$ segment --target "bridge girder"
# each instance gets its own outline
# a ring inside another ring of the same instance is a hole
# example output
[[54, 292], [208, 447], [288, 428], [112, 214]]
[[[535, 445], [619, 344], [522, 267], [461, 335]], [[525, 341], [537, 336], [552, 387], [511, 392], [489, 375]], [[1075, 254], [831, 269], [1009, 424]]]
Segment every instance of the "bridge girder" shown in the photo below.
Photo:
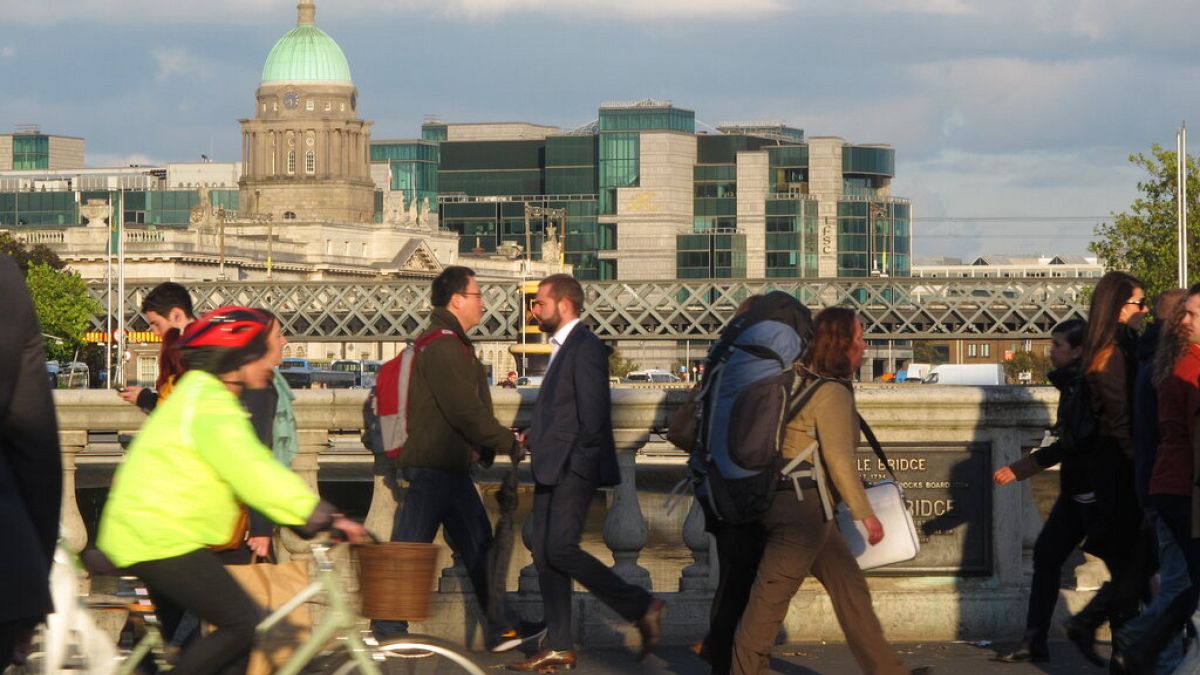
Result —
[[[789, 292], [814, 310], [835, 305], [851, 307], [861, 315], [867, 339], [918, 339], [966, 337], [1046, 338], [1054, 325], [1069, 318], [1087, 318], [1086, 298], [1097, 280], [1074, 278], [945, 279], [918, 278], [722, 280], [585, 282], [585, 321], [605, 340], [713, 340], [745, 297], [774, 290]], [[198, 313], [225, 305], [260, 306], [278, 314], [290, 341], [405, 341], [417, 337], [429, 322], [429, 283], [424, 281], [274, 283], [274, 282], [189, 282]], [[492, 341], [517, 341], [524, 316], [520, 282], [481, 284], [485, 309], [481, 324], [470, 333], [474, 339]], [[153, 284], [126, 284], [127, 329], [144, 330], [148, 325], [138, 309]], [[103, 284], [91, 284], [88, 292], [104, 307], [107, 292]], [[94, 316], [93, 327], [104, 330], [104, 316]]]

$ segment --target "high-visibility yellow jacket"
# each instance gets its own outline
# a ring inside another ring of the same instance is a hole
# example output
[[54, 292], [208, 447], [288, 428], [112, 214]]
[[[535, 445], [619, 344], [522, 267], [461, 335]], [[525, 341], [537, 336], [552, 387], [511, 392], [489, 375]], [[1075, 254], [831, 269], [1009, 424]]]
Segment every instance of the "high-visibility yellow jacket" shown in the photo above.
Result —
[[191, 370], [176, 382], [169, 400], [158, 406], [145, 422], [116, 473], [100, 523], [98, 546], [117, 567], [178, 556], [208, 546], [228, 543], [240, 516], [239, 502], [248, 505], [280, 525], [303, 525], [317, 506], [319, 498], [301, 478], [273, 458], [271, 451], [259, 442], [250, 423], [248, 413], [220, 380], [207, 372]]

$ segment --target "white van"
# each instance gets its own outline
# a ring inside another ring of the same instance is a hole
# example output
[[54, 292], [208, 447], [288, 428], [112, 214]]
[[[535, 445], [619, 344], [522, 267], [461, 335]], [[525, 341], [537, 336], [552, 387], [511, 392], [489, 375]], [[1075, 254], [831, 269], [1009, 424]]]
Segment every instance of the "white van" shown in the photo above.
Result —
[[624, 381], [628, 383], [676, 383], [681, 382], [681, 379], [670, 372], [665, 370], [655, 369], [640, 371], [633, 371], [628, 373]]
[[923, 384], [974, 385], [978, 386], [1003, 385], [1007, 383], [1002, 364], [942, 364], [933, 367], [921, 383]]

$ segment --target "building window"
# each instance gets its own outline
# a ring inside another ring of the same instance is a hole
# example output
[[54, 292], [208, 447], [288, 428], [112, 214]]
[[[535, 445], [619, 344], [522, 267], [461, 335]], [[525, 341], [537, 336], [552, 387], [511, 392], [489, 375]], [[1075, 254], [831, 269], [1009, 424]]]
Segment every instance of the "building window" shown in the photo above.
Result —
[[981, 356], [985, 358], [990, 357], [990, 344], [985, 343], [980, 346], [981, 350]]
[[287, 158], [287, 174], [292, 176], [295, 172], [296, 159], [294, 150], [289, 150]]
[[311, 98], [306, 100], [306, 110], [309, 111], [313, 111], [315, 108], [315, 104], [314, 102]]
[[296, 215], [294, 211], [285, 211], [283, 214], [283, 219], [288, 220], [296, 220]]
[[138, 383], [144, 383], [144, 386], [149, 386], [157, 380], [158, 374], [158, 359], [153, 356], [139, 356], [137, 370]]
[[332, 108], [332, 104], [330, 101], [326, 101], [324, 105], [324, 110], [328, 112], [329, 110], [330, 112]]
[[970, 343], [968, 346], [968, 357], [977, 357], [977, 345], [974, 343]]
[[315, 152], [311, 150], [306, 151], [305, 164], [305, 170], [307, 174], [315, 174]]

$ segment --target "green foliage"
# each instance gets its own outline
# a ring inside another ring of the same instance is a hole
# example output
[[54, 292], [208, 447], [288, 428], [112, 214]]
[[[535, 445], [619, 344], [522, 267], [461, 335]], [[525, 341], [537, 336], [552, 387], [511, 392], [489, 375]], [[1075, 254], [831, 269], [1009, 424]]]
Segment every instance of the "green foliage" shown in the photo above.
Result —
[[[1095, 233], [1099, 239], [1088, 246], [1090, 250], [1102, 258], [1107, 268], [1125, 271], [1143, 280], [1147, 285], [1149, 294], [1154, 295], [1177, 285], [1177, 207], [1176, 152], [1167, 150], [1155, 143], [1149, 156], [1141, 153], [1130, 156], [1129, 161], [1147, 171], [1148, 177], [1137, 184], [1141, 194], [1131, 205], [1127, 212], [1113, 214], [1113, 221], [1097, 226]], [[1200, 266], [1200, 176], [1196, 162], [1189, 156], [1187, 190], [1189, 280], [1196, 281]]]
[[88, 295], [86, 284], [78, 274], [65, 270], [57, 270], [45, 263], [31, 263], [27, 271], [26, 278], [43, 334], [62, 340], [46, 339], [45, 346], [48, 357], [57, 360], [72, 360], [77, 349], [83, 345], [83, 336], [90, 326], [90, 318], [103, 311], [99, 304]]
[[29, 267], [33, 264], [44, 264], [56, 270], [61, 270], [65, 268], [65, 263], [47, 246], [39, 244], [30, 248], [20, 241], [10, 232], [0, 232], [0, 253], [4, 253], [13, 259], [22, 272], [28, 272]]
[[948, 351], [939, 349], [928, 341], [914, 341], [913, 346], [913, 363], [927, 363], [933, 365], [938, 365], [947, 362], [948, 358]]
[[631, 360], [624, 357], [618, 350], [614, 349], [609, 356], [609, 372], [612, 377], [624, 378], [628, 373], [639, 369], [639, 364]]
[[1031, 376], [1029, 383], [1033, 385], [1044, 384], [1048, 382], [1047, 375], [1052, 368], [1048, 357], [1043, 354], [1027, 351], [1019, 351], [1014, 354], [1012, 359], [1002, 362], [1009, 384], [1016, 384], [1021, 382], [1019, 375], [1023, 372], [1029, 372]]

